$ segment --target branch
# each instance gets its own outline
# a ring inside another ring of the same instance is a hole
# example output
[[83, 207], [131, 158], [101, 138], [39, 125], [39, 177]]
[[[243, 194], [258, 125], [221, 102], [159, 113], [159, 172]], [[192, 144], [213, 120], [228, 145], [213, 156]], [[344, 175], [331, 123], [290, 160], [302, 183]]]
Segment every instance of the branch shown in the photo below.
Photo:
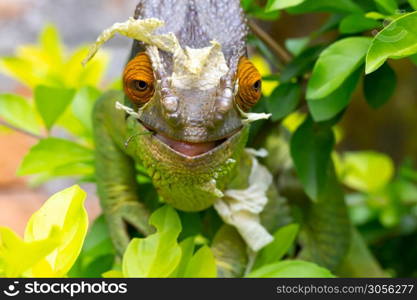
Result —
[[2, 120], [0, 120], [0, 125], [1, 125], [8, 128], [18, 132], [36, 139], [43, 139], [44, 137], [40, 135], [35, 134], [28, 131], [14, 126], [10, 124], [9, 123]]
[[275, 54], [281, 61], [285, 64], [289, 63], [292, 59], [292, 54], [288, 53], [286, 49], [276, 42], [271, 36], [252, 20], [248, 20], [248, 24], [253, 33], [261, 39]]

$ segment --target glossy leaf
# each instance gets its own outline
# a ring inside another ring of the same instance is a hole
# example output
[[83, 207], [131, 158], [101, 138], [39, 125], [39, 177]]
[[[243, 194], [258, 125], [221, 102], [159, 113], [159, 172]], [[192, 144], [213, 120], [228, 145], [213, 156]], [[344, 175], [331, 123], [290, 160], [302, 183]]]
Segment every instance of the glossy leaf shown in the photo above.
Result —
[[376, 109], [382, 106], [393, 96], [396, 86], [397, 82], [397, 78], [394, 70], [386, 63], [376, 71], [366, 76], [364, 82], [364, 92], [366, 100], [370, 106]]
[[2, 118], [10, 124], [16, 127], [30, 132], [36, 134], [40, 134], [40, 127], [38, 119], [38, 116], [29, 101], [20, 96], [11, 94], [2, 94], [0, 97], [0, 117]]
[[342, 85], [345, 80], [362, 64], [371, 41], [371, 39], [366, 37], [349, 37], [336, 42], [323, 51], [320, 56], [315, 65], [312, 76], [309, 81], [307, 89], [307, 99], [312, 100], [321, 99], [329, 95]]
[[373, 72], [383, 65], [386, 60], [390, 58], [394, 59], [398, 59], [410, 56], [417, 53], [417, 11], [409, 14], [406, 14], [396, 19], [381, 31], [378, 34], [373, 40], [368, 51], [366, 58], [366, 73], [368, 74]]
[[298, 84], [290, 83], [285, 83], [278, 86], [271, 95], [267, 98], [267, 106], [268, 110], [272, 115], [272, 120], [275, 121], [282, 119], [295, 110], [300, 100], [301, 96], [301, 88]]
[[310, 262], [298, 260], [289, 260], [267, 265], [254, 271], [247, 275], [246, 277], [251, 278], [331, 278], [335, 277], [330, 271], [315, 264]]
[[343, 19], [339, 26], [339, 31], [343, 34], [353, 34], [358, 33], [372, 29], [377, 28], [380, 24], [379, 22], [373, 19], [365, 17], [364, 15], [360, 14], [353, 14], [348, 16]]
[[58, 88], [54, 87], [42, 86], [37, 86], [34, 92], [34, 96], [37, 109], [41, 116], [48, 130], [51, 128], [65, 110], [72, 100], [74, 95], [74, 90], [70, 89]]
[[359, 81], [362, 70], [359, 69], [347, 78], [345, 82], [336, 90], [329, 95], [321, 99], [313, 100], [306, 100], [313, 119], [317, 122], [328, 120], [332, 118], [346, 108], [350, 101], [353, 93]]
[[24, 238], [25, 242], [33, 242], [47, 238], [53, 228], [58, 227], [61, 233], [61, 238], [59, 246], [44, 259], [49, 264], [51, 273], [36, 267], [32, 272], [38, 276], [49, 276], [60, 277], [65, 276], [76, 260], [81, 250], [88, 227], [88, 217], [84, 205], [86, 194], [79, 186], [75, 185], [57, 193], [47, 200], [39, 210], [31, 216], [26, 227]]
[[93, 151], [73, 142], [67, 140], [56, 138], [47, 138], [42, 140], [41, 140], [34, 146], [30, 149], [29, 153], [25, 156], [21, 165], [18, 171], [18, 175], [26, 175], [44, 172], [50, 172], [62, 167], [67, 166], [70, 164], [83, 163], [87, 163], [93, 161], [94, 157]]
[[327, 181], [327, 170], [330, 160], [330, 154], [335, 141], [334, 138], [333, 132], [330, 128], [313, 123], [312, 119], [308, 118], [296, 131], [293, 135], [290, 146], [291, 150], [291, 155], [299, 178], [304, 187], [304, 189], [307, 194], [312, 200], [316, 200], [324, 188]]

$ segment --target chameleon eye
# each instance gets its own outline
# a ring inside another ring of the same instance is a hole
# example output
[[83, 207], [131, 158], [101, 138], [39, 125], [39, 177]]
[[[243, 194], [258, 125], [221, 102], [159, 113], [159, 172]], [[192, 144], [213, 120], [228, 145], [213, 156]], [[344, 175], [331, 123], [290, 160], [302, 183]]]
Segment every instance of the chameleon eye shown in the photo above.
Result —
[[139, 91], [145, 91], [148, 87], [148, 86], [147, 82], [146, 82], [142, 80], [136, 80], [134, 83], [134, 87]]
[[152, 66], [150, 59], [146, 53], [141, 52], [126, 65], [123, 75], [123, 85], [124, 91], [128, 98], [133, 102], [139, 105], [142, 105], [148, 102], [152, 97], [154, 93], [154, 78]]
[[237, 78], [239, 81], [239, 87], [238, 92], [236, 96], [236, 102], [243, 111], [247, 112], [257, 103], [261, 96], [262, 84], [261, 75], [255, 66], [250, 62], [248, 58], [242, 57], [239, 62], [237, 72]]

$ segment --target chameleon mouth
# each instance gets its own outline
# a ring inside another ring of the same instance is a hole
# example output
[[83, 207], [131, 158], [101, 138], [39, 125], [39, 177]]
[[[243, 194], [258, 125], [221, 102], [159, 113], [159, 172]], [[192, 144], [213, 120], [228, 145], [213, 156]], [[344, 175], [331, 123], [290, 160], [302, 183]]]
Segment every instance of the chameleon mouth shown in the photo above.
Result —
[[217, 141], [210, 142], [194, 143], [187, 142], [174, 140], [162, 134], [158, 133], [154, 136], [171, 148], [176, 151], [184, 155], [192, 157], [200, 155], [208, 152], [215, 148], [224, 142], [227, 139], [224, 139]]
[[237, 135], [243, 129], [241, 127], [235, 130], [228, 135], [221, 138], [217, 140], [204, 142], [192, 142], [179, 140], [169, 137], [165, 134], [151, 128], [147, 125], [138, 120], [139, 124], [161, 143], [163, 144], [174, 152], [184, 157], [189, 158], [195, 158], [204, 156], [215, 151], [222, 146], [226, 144]]

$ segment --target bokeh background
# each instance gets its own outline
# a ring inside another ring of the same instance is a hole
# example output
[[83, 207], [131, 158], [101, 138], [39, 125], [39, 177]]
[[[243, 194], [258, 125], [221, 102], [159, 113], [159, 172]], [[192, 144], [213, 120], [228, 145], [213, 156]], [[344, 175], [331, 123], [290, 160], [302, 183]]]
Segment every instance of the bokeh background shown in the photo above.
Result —
[[[58, 0], [0, 0], [0, 56], [13, 56], [18, 45], [35, 44], [39, 34], [46, 24], [51, 23], [57, 27], [63, 41], [70, 51], [79, 46], [93, 42], [101, 31], [115, 22], [125, 20], [134, 13], [136, 1], [132, 0]], [[19, 233], [23, 233], [24, 227], [30, 215], [52, 194], [72, 184], [73, 180], [65, 179], [54, 180], [35, 188], [28, 187], [27, 178], [16, 177], [16, 171], [24, 155], [37, 140], [22, 134], [10, 131], [10, 132], [0, 134], [0, 224], [11, 227]], [[125, 38], [116, 37], [105, 47], [111, 56], [103, 85], [118, 77], [128, 54], [131, 42]], [[30, 91], [10, 78], [0, 74], [0, 93], [15, 93], [27, 95]], [[95, 186], [84, 183], [83, 188], [90, 192], [86, 203], [90, 218], [93, 219], [99, 212], [98, 200], [95, 196]], [[58, 136], [63, 133], [57, 132]]]

